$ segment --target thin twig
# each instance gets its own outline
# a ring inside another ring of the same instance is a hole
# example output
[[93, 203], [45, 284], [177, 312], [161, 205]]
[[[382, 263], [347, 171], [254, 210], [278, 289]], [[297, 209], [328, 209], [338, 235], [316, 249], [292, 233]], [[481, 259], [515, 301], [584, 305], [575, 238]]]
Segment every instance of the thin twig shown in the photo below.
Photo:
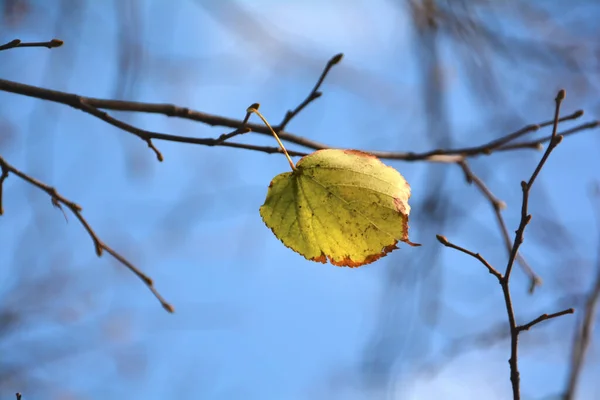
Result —
[[79, 104], [71, 104], [71, 106], [80, 110], [88, 113], [116, 127], [133, 134], [146, 142], [149, 148], [153, 150], [159, 162], [162, 162], [164, 159], [162, 155], [152, 142], [152, 139], [162, 135], [162, 134], [141, 129], [133, 126], [127, 123], [117, 119], [111, 116], [107, 113], [96, 108], [88, 104], [84, 99], [80, 98]]
[[[241, 120], [195, 111], [188, 108], [167, 104], [137, 102], [92, 98], [66, 92], [57, 91], [11, 81], [0, 79], [0, 90], [59, 103], [80, 109], [82, 102], [97, 109], [117, 111], [151, 113], [191, 120], [213, 126], [219, 126], [237, 129], [244, 124]], [[166, 135], [150, 135], [150, 139], [154, 139], [184, 143], [201, 144], [211, 146], [217, 145], [217, 139], [200, 139], [174, 135]], [[282, 140], [312, 149], [321, 149], [328, 148], [327, 145], [285, 132], [278, 133]], [[256, 123], [249, 123], [245, 124], [253, 132], [271, 136], [270, 132], [264, 125]]]
[[[504, 341], [510, 339], [510, 332], [506, 330], [505, 322], [497, 323], [483, 331], [476, 333], [453, 339], [437, 352], [439, 356], [435, 362], [429, 361], [420, 366], [419, 370], [433, 374], [435, 374], [442, 368], [447, 365], [455, 359], [469, 351], [488, 349], [499, 344]], [[560, 316], [556, 313], [544, 318], [544, 320]], [[560, 312], [567, 314], [572, 313], [574, 309], [568, 309]], [[556, 301], [558, 305], [562, 301]], [[535, 343], [539, 346], [539, 341]], [[535, 321], [537, 323], [542, 321]]]
[[282, 121], [278, 126], [274, 127], [275, 132], [278, 133], [282, 131], [287, 127], [288, 123], [312, 102], [322, 96], [322, 94], [319, 90], [330, 70], [342, 60], [344, 54], [339, 53], [329, 60], [315, 85], [306, 98], [293, 110], [288, 110]]
[[501, 283], [503, 293], [508, 317], [511, 336], [511, 348], [509, 361], [510, 369], [510, 379], [512, 384], [513, 396], [514, 400], [520, 400], [520, 375], [518, 367], [518, 348], [519, 330], [516, 321], [510, 292], [509, 283], [512, 270], [519, 248], [523, 241], [523, 237], [526, 226], [531, 221], [531, 216], [528, 212], [529, 197], [532, 186], [552, 151], [560, 142], [563, 136], [557, 136], [558, 125], [559, 123], [560, 107], [565, 97], [565, 90], [560, 90], [555, 99], [555, 104], [554, 121], [550, 143], [531, 176], [528, 182], [521, 182], [522, 191], [523, 191], [520, 223], [516, 233], [512, 248]]
[[[93, 98], [0, 79], [0, 90], [63, 104], [85, 111], [100, 118], [97, 110], [105, 110], [151, 113], [191, 120], [214, 126], [228, 127], [236, 130], [243, 126], [258, 134], [271, 135], [270, 131], [262, 124], [252, 123], [211, 114], [169, 104], [135, 102]], [[466, 158], [479, 156], [500, 151], [523, 149], [537, 149], [551, 137], [545, 137], [531, 142], [516, 144], [511, 148], [504, 137], [478, 146], [453, 149], [438, 149], [421, 153], [407, 152], [371, 151], [368, 152], [382, 159], [397, 160], [412, 162], [419, 161], [441, 163], [456, 163]], [[225, 141], [219, 138], [197, 138], [146, 131], [135, 128], [123, 122], [117, 125], [114, 117], [109, 117], [110, 123], [138, 136], [144, 140], [158, 140], [210, 146], [225, 146], [270, 153], [280, 153], [275, 147], [255, 146]], [[277, 134], [283, 142], [292, 143], [313, 150], [331, 148], [328, 145], [287, 132], [282, 131]], [[598, 127], [598, 123], [595, 121], [574, 127], [559, 134], [568, 135]], [[532, 125], [504, 136], [513, 138], [522, 136], [523, 132], [535, 131], [532, 127], [547, 126], [549, 122], [543, 122], [537, 125]], [[584, 113], [578, 111], [560, 119], [565, 121], [578, 118]], [[287, 151], [294, 156], [305, 156], [308, 152], [296, 151]], [[83, 104], [96, 110], [84, 109]], [[499, 144], [503, 147], [495, 147]]]
[[[516, 231], [514, 240], [504, 274], [500, 273], [489, 264], [481, 255], [451, 243], [443, 236], [437, 235], [438, 240], [445, 246], [453, 248], [479, 260], [498, 281], [501, 287], [505, 304], [510, 332], [510, 356], [509, 360], [510, 370], [510, 378], [514, 400], [520, 400], [520, 375], [518, 367], [518, 341], [520, 332], [527, 330], [541, 321], [572, 313], [573, 308], [552, 314], [545, 314], [524, 325], [517, 324], [509, 286], [511, 273], [520, 246], [523, 241], [524, 231], [532, 216], [528, 214], [528, 204], [531, 188], [553, 149], [560, 143], [562, 136], [556, 135], [559, 122], [560, 106], [565, 97], [565, 90], [560, 90], [555, 99], [555, 108], [552, 133], [549, 146], [536, 167], [528, 182], [523, 181], [521, 184], [523, 193], [520, 224]], [[467, 169], [466, 164], [461, 165], [469, 181], [475, 182], [476, 177]], [[482, 190], [491, 198], [497, 203], [497, 199], [488, 190], [484, 190], [482, 185]]]
[[[510, 151], [520, 149], [542, 149], [543, 144], [551, 141], [553, 135], [550, 135], [543, 138], [536, 140], [532, 141], [515, 143], [506, 145], [501, 147], [496, 150], [498, 151]], [[585, 123], [558, 133], [558, 136], [566, 137], [581, 132], [581, 131], [594, 129], [600, 126], [600, 121], [596, 121]]]
[[[500, 138], [493, 141], [488, 144], [488, 148], [491, 150], [499, 148], [515, 140], [528, 133], [537, 131], [541, 128], [548, 126], [552, 126], [555, 120], [551, 120], [535, 125], [530, 125], [512, 133]], [[584, 115], [584, 110], [578, 110], [573, 113], [569, 115], [560, 118], [558, 122], [563, 122], [571, 120], [577, 119]]]
[[[250, 132], [252, 131], [247, 125], [250, 117], [252, 113], [247, 111], [246, 114], [239, 127], [233, 131], [227, 134], [223, 134], [215, 140], [215, 145], [220, 145], [224, 142], [236, 136]], [[250, 107], [258, 108], [260, 104], [256, 103]]]
[[22, 394], [18, 392], [16, 394], [16, 398], [17, 400], [21, 400], [22, 398]]
[[94, 243], [96, 254], [100, 257], [103, 251], [107, 252], [136, 275], [140, 279], [144, 282], [149, 289], [168, 312], [173, 313], [174, 309], [172, 305], [167, 302], [154, 287], [152, 279], [146, 275], [124, 257], [110, 247], [99, 238], [82, 214], [82, 208], [77, 204], [67, 199], [58, 193], [55, 188], [45, 184], [30, 176], [21, 171], [7, 162], [4, 158], [0, 156], [0, 166], [2, 170], [11, 173], [48, 194], [50, 196], [52, 203], [62, 209], [61, 204], [69, 209], [78, 220], [87, 232]]
[[561, 141], [563, 137], [557, 135], [559, 119], [560, 109], [561, 104], [565, 97], [565, 90], [560, 90], [555, 99], [556, 107], [555, 106], [554, 123], [550, 142], [545, 152], [530, 178], [528, 182], [522, 181], [521, 185], [523, 193], [523, 197], [521, 211], [521, 218], [519, 226], [517, 230], [511, 252], [504, 275], [504, 279], [508, 282], [518, 250], [523, 241], [523, 237], [525, 228], [531, 219], [531, 215], [528, 215], [528, 206], [530, 191], [532, 186], [552, 151]]
[[447, 247], [449, 247], [464, 253], [476, 259], [482, 263], [488, 270], [490, 274], [494, 275], [498, 280], [502, 280], [502, 274], [497, 270], [484, 258], [478, 253], [473, 252], [465, 248], [449, 242], [447, 238], [441, 235], [436, 235], [436, 237], [440, 243]]
[[18, 39], [15, 39], [3, 45], [0, 45], [0, 51], [16, 48], [33, 47], [45, 47], [49, 49], [58, 47], [62, 46], [64, 42], [58, 39], [53, 39], [49, 41], [45, 42], [22, 42]]
[[[502, 210], [506, 208], [506, 204], [495, 196], [483, 181], [471, 169], [466, 160], [463, 160], [458, 163], [462, 170], [468, 183], [473, 183], [480, 191], [489, 202], [492, 208], [502, 235], [506, 250], [509, 256], [512, 250], [512, 244], [507, 226], [502, 215]], [[517, 254], [517, 261], [530, 280], [529, 289], [529, 293], [532, 294], [537, 286], [542, 285], [542, 280], [540, 276], [536, 274], [534, 270], [520, 254]]]
[[556, 313], [548, 314], [542, 314], [537, 318], [528, 323], [523, 325], [517, 326], [517, 329], [519, 332], [528, 330], [535, 325], [543, 321], [562, 316], [568, 314], [572, 314], [576, 311], [572, 308], [569, 308]]

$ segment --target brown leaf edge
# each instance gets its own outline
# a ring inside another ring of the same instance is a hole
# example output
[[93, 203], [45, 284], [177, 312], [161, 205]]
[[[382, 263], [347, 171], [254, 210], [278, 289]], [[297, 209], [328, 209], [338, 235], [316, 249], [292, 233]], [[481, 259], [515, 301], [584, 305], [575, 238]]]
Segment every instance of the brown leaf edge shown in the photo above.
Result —
[[[328, 261], [334, 266], [343, 267], [356, 268], [373, 263], [398, 248], [397, 246], [398, 240], [391, 244], [384, 247], [380, 252], [369, 255], [362, 261], [354, 261], [348, 257], [338, 260], [333, 259], [322, 252], [320, 256], [311, 258], [307, 257], [285, 243], [276, 235], [273, 229], [267, 225], [261, 215], [263, 222], [279, 240], [285, 246], [308, 260], [324, 264]], [[346, 154], [364, 157], [373, 158], [380, 162], [384, 167], [396, 169], [382, 162], [379, 158], [374, 155], [364, 151], [349, 149], [324, 149], [318, 150], [308, 155], [303, 157], [298, 161], [297, 166], [305, 158], [315, 154], [320, 151], [327, 150], [341, 150]], [[408, 238], [408, 217], [406, 214], [406, 210], [403, 204], [399, 199], [395, 199], [395, 203], [398, 212], [406, 217], [405, 225], [406, 237], [399, 240], [413, 247], [418, 247], [422, 244], [411, 242]], [[269, 185], [269, 189], [272, 187], [273, 179]], [[409, 186], [408, 182], [405, 184]]]

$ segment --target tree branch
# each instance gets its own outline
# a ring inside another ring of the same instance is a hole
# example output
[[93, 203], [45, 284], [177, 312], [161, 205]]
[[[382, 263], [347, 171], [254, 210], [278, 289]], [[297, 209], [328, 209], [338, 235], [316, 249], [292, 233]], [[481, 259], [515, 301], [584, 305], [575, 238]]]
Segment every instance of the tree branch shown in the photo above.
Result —
[[550, 142], [545, 152], [530, 178], [528, 182], [522, 181], [521, 186], [523, 191], [520, 223], [516, 233], [512, 249], [504, 275], [504, 280], [508, 281], [511, 273], [518, 250], [523, 241], [523, 237], [525, 228], [532, 218], [528, 213], [528, 206], [530, 191], [532, 186], [552, 151], [562, 140], [563, 136], [556, 135], [559, 121], [560, 107], [565, 97], [565, 90], [560, 90], [555, 99], [555, 108], [554, 123]]
[[[487, 186], [471, 169], [466, 160], [464, 160], [458, 163], [462, 170], [468, 183], [473, 183], [489, 202], [492, 208], [502, 235], [507, 252], [510, 257], [512, 250], [512, 244], [507, 226], [501, 212], [506, 207], [506, 203], [496, 197]], [[532, 268], [520, 254], [517, 254], [517, 261], [530, 280], [529, 293], [532, 294], [537, 286], [542, 285], [542, 280], [540, 276], [536, 274]]]
[[489, 273], [496, 277], [498, 280], [502, 280], [502, 274], [497, 270], [486, 260], [478, 253], [473, 252], [465, 248], [452, 243], [448, 241], [446, 237], [438, 234], [436, 237], [439, 242], [445, 246], [449, 247], [464, 253], [478, 260], [487, 268]]
[[45, 42], [22, 42], [18, 39], [15, 39], [3, 45], [0, 45], [0, 51], [16, 48], [33, 47], [45, 47], [49, 49], [59, 47], [63, 45], [63, 41], [58, 39], [53, 39], [49, 41]]
[[[136, 128], [99, 110], [107, 110], [158, 114], [201, 122], [210, 126], [221, 126], [239, 130], [241, 125], [255, 133], [270, 135], [269, 130], [263, 125], [201, 112], [169, 104], [135, 102], [94, 98], [76, 95], [72, 93], [57, 91], [16, 82], [0, 79], [0, 90], [67, 105], [90, 114], [139, 137], [149, 145], [160, 159], [160, 152], [150, 144], [152, 140], [158, 140], [210, 146], [225, 146], [270, 153], [281, 153], [273, 147], [253, 146], [240, 143], [229, 143], [226, 138], [196, 138], [148, 131]], [[549, 140], [549, 136], [525, 143], [509, 144], [513, 140], [547, 125], [549, 121], [535, 125], [531, 125], [492, 141], [479, 146], [451, 149], [438, 149], [421, 153], [407, 152], [368, 151], [381, 159], [400, 160], [410, 162], [420, 161], [444, 163], [457, 163], [466, 158], [490, 154], [494, 152], [521, 149], [536, 149]], [[278, 135], [282, 141], [295, 144], [314, 150], [331, 148], [327, 145], [282, 130]], [[562, 133], [566, 135], [598, 127], [598, 122], [594, 121], [576, 127]], [[583, 116], [583, 111], [577, 111], [563, 118], [559, 121], [573, 120]], [[290, 155], [304, 156], [309, 153], [293, 150]]]
[[326, 65], [317, 82], [307, 97], [293, 110], [289, 110], [284, 117], [281, 123], [276, 127], [274, 129], [278, 134], [286, 128], [288, 123], [312, 102], [322, 96], [322, 94], [319, 90], [330, 70], [342, 60], [344, 54], [340, 53], [330, 59]]
[[[532, 321], [524, 325], [517, 325], [514, 309], [512, 302], [509, 283], [512, 269], [517, 256], [519, 247], [523, 241], [524, 231], [532, 216], [528, 214], [528, 202], [531, 188], [553, 149], [560, 143], [562, 136], [557, 135], [557, 128], [560, 121], [559, 117], [561, 104], [565, 97], [565, 90], [560, 90], [555, 99], [555, 108], [552, 133], [549, 145], [530, 178], [528, 182], [521, 182], [523, 193], [520, 224], [516, 232], [515, 237], [504, 274], [502, 274], [487, 262], [481, 255], [451, 243], [443, 236], [437, 235], [438, 240], [445, 246], [453, 248], [479, 260], [498, 281], [501, 287], [505, 304], [510, 332], [511, 345], [509, 362], [510, 368], [510, 378], [514, 400], [520, 400], [520, 375], [518, 365], [518, 346], [519, 334], [523, 331], [527, 330], [539, 322], [574, 312], [573, 308], [552, 314], [544, 314]], [[468, 181], [476, 182], [476, 177], [465, 163], [460, 164]], [[480, 180], [480, 188], [492, 203], [500, 205], [498, 201]]]
[[70, 210], [72, 214], [76, 217], [87, 232], [94, 243], [96, 254], [100, 257], [103, 251], [105, 251], [135, 274], [140, 279], [141, 279], [168, 312], [173, 313], [174, 309], [160, 294], [154, 287], [152, 279], [146, 275], [124, 257], [110, 247], [99, 238], [82, 214], [82, 208], [78, 205], [59, 194], [56, 189], [39, 181], [16, 168], [10, 164], [0, 155], [0, 168], [2, 171], [2, 178], [0, 182], [3, 182], [10, 173], [11, 173], [28, 183], [43, 191], [50, 196], [53, 205], [61, 209], [63, 205]]
[[569, 308], [556, 313], [548, 314], [543, 314], [528, 323], [523, 325], [517, 326], [517, 329], [519, 332], [528, 330], [535, 325], [543, 321], [562, 316], [568, 314], [572, 314], [575, 312], [574, 308]]

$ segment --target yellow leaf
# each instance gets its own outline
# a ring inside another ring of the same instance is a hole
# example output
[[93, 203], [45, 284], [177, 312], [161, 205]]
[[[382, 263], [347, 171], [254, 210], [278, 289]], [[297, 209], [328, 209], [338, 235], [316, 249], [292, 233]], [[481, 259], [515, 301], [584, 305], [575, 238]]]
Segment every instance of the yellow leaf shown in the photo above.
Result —
[[408, 225], [410, 186], [398, 171], [384, 164], [376, 157], [367, 153], [351, 150], [326, 149], [317, 151], [302, 158], [292, 171], [278, 175], [271, 182], [264, 205], [259, 210], [265, 223], [285, 245], [310, 260], [325, 263], [328, 258], [332, 265], [358, 267], [375, 261], [397, 248], [398, 240], [417, 247], [408, 238]]

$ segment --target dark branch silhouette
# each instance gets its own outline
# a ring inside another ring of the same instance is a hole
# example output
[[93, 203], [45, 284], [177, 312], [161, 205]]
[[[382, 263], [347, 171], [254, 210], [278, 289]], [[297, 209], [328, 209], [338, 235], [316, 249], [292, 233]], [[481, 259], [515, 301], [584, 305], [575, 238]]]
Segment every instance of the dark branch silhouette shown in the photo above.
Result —
[[47, 42], [22, 42], [18, 39], [15, 39], [3, 45], [0, 45], [0, 51], [5, 50], [16, 48], [33, 47], [45, 47], [49, 49], [59, 47], [63, 45], [63, 41], [58, 39], [53, 39]]
[[166, 310], [172, 313], [174, 309], [158, 292], [155, 288], [152, 279], [146, 275], [124, 257], [118, 253], [100, 239], [82, 214], [82, 207], [60, 195], [55, 188], [45, 184], [30, 176], [24, 173], [10, 164], [0, 155], [0, 167], [3, 179], [0, 179], [1, 184], [9, 174], [13, 174], [28, 183], [38, 188], [48, 194], [54, 206], [64, 211], [62, 207], [64, 206], [70, 210], [73, 215], [77, 218], [89, 235], [93, 242], [97, 256], [102, 256], [103, 251], [106, 251], [118, 261], [125, 266], [144, 282]]
[[[457, 250], [473, 257], [482, 263], [486, 268], [499, 282], [502, 290], [510, 332], [510, 356], [509, 360], [512, 391], [514, 400], [519, 400], [521, 396], [520, 391], [520, 376], [518, 364], [518, 342], [520, 333], [543, 321], [564, 315], [574, 313], [573, 308], [550, 314], [545, 314], [523, 325], [517, 324], [515, 313], [510, 290], [510, 279], [512, 270], [517, 257], [519, 248], [523, 242], [525, 229], [532, 218], [528, 210], [530, 192], [533, 185], [550, 155], [563, 138], [557, 132], [560, 119], [560, 108], [565, 96], [565, 90], [560, 90], [555, 99], [555, 109], [552, 133], [547, 148], [528, 181], [522, 181], [521, 186], [523, 191], [520, 223], [516, 231], [510, 254], [504, 273], [500, 272], [495, 268], [479, 254], [452, 243], [442, 235], [437, 235], [438, 241], [445, 246]], [[463, 168], [468, 179], [474, 180], [474, 176], [464, 163]], [[487, 198], [496, 199], [488, 192]], [[485, 192], [483, 183], [479, 183]]]

